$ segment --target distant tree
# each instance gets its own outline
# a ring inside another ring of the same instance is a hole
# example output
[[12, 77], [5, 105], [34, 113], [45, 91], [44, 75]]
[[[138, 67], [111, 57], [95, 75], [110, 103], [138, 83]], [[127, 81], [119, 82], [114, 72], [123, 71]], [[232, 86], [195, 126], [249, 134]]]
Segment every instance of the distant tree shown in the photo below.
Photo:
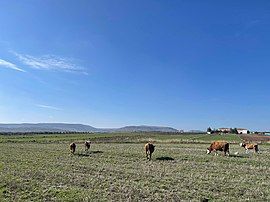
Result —
[[232, 130], [231, 128], [231, 133], [234, 134], [238, 134], [237, 128], [233, 128]]

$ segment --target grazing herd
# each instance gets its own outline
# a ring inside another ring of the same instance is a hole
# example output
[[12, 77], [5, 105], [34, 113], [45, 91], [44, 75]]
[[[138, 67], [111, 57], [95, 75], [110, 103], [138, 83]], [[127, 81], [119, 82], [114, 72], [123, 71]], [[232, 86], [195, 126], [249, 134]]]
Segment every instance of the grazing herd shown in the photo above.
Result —
[[[229, 155], [230, 155], [229, 148], [229, 143], [224, 141], [215, 141], [211, 143], [210, 147], [207, 148], [207, 154], [214, 153], [217, 155], [217, 151], [222, 151], [224, 156]], [[155, 145], [149, 142], [150, 143], [145, 144], [144, 148], [145, 150], [146, 158], [149, 160], [151, 160], [152, 155], [155, 149]], [[244, 147], [246, 151], [247, 154], [249, 150], [254, 150], [254, 153], [258, 153], [258, 144], [244, 143], [240, 143], [240, 147]], [[69, 145], [69, 146], [71, 154], [74, 154], [76, 150], [76, 145], [74, 142]], [[88, 152], [90, 148], [91, 144], [91, 142], [89, 141], [85, 141], [84, 145], [85, 147], [85, 151]]]
[[[212, 143], [211, 144], [209, 148], [207, 148], [207, 154], [209, 154], [213, 151], [214, 153], [215, 151], [215, 155], [217, 154], [216, 152], [219, 151], [223, 151], [224, 153], [224, 157], [226, 154], [230, 155], [229, 150], [229, 143], [222, 141], [216, 141]], [[249, 150], [254, 150], [254, 153], [258, 153], [259, 149], [258, 148], [258, 144], [246, 143], [240, 143], [240, 147], [244, 147], [246, 151], [247, 154]]]
[[[73, 155], [74, 154], [76, 149], [76, 144], [73, 142], [69, 145], [70, 151]], [[89, 141], [85, 141], [84, 145], [86, 153], [88, 151], [89, 151], [91, 144], [91, 142]]]

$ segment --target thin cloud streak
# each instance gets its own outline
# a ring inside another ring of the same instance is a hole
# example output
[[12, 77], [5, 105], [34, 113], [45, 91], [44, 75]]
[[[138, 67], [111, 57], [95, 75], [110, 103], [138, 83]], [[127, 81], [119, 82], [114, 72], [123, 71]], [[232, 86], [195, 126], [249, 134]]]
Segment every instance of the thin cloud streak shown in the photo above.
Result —
[[38, 107], [47, 109], [58, 110], [59, 111], [63, 109], [56, 107], [47, 105], [37, 104], [35, 105]]
[[16, 53], [18, 52], [11, 51], [22, 63], [30, 67], [35, 69], [46, 70], [53, 70], [69, 72], [87, 74], [87, 73], [84, 68], [81, 67], [74, 63], [73, 63], [72, 59], [66, 58], [61, 57], [53, 55], [44, 55], [40, 57], [36, 57], [31, 55]]
[[11, 69], [22, 72], [26, 72], [26, 71], [20, 68], [19, 68], [14, 64], [5, 60], [1, 59], [0, 60], [0, 66], [1, 66]]

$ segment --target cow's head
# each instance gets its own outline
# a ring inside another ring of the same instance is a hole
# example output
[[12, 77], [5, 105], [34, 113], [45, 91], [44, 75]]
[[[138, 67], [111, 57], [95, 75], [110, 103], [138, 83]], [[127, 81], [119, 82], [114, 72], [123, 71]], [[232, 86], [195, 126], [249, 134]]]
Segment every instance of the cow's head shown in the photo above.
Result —
[[207, 148], [207, 154], [210, 154], [211, 153], [211, 149], [209, 148]]

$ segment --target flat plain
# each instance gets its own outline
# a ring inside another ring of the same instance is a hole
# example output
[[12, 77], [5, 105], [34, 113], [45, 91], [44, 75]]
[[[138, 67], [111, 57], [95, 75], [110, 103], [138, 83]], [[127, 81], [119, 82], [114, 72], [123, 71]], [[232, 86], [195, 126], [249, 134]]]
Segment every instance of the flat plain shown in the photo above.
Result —
[[[270, 146], [266, 143], [259, 145], [260, 153], [255, 155], [252, 151], [248, 154], [238, 145], [242, 141], [238, 135], [200, 135], [156, 133], [125, 133], [121, 134], [62, 134], [40, 135], [0, 135], [0, 201], [200, 201], [206, 199], [210, 201], [270, 201]], [[230, 150], [231, 156], [223, 156], [221, 153], [217, 156], [206, 154], [206, 149], [212, 140], [226, 140], [230, 142]], [[143, 148], [144, 144], [149, 141], [155, 142], [156, 148], [151, 161], [146, 160]], [[77, 142], [77, 149], [74, 155], [70, 154], [68, 146], [71, 141]], [[93, 143], [89, 152], [84, 151], [83, 142], [90, 139]]]

